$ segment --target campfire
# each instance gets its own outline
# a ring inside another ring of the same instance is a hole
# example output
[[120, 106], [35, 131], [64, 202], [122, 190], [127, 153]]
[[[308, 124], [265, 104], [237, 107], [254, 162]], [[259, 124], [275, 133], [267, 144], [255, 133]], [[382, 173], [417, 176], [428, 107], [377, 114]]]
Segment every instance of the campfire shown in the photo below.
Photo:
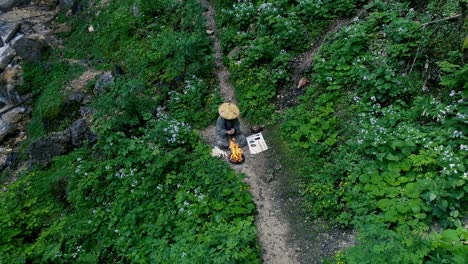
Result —
[[240, 148], [238, 143], [235, 143], [235, 139], [233, 137], [230, 141], [229, 146], [231, 152], [228, 158], [230, 162], [235, 163], [241, 163], [244, 161], [244, 157], [242, 149]]

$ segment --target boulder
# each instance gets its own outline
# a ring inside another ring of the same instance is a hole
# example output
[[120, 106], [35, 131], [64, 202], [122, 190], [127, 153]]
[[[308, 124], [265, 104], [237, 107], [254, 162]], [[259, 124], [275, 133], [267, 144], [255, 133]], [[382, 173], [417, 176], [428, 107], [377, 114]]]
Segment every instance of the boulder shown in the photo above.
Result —
[[80, 12], [84, 10], [84, 6], [80, 3], [80, 0], [59, 0], [59, 6], [61, 10], [68, 10], [67, 13], [69, 12], [72, 14], [74, 14]]
[[4, 50], [3, 49], [3, 53], [0, 49], [0, 71], [2, 71], [7, 67], [14, 57], [16, 55], [15, 50], [10, 47], [9, 47]]
[[6, 157], [2, 158], [0, 162], [0, 171], [2, 171], [7, 168], [11, 168], [15, 166], [16, 164], [18, 153], [17, 151], [13, 151], [6, 155]]
[[111, 72], [105, 72], [99, 77], [95, 84], [95, 86], [93, 90], [94, 94], [100, 94], [106, 90], [114, 81], [114, 77]]
[[25, 60], [29, 62], [39, 62], [42, 56], [47, 50], [49, 46], [44, 43], [41, 41], [28, 38], [21, 38], [15, 42], [13, 46], [13, 47], [16, 52], [16, 54]]
[[76, 121], [70, 126], [71, 142], [74, 147], [80, 147], [86, 141], [92, 144], [96, 142], [97, 138], [97, 136], [93, 133], [91, 131], [87, 123], [84, 119], [80, 119]]
[[68, 128], [63, 131], [53, 133], [34, 142], [29, 146], [28, 151], [31, 163], [43, 166], [48, 166], [54, 157], [65, 154], [82, 145], [86, 142], [92, 144], [97, 141], [97, 134], [92, 133], [87, 123], [83, 118], [76, 121]]
[[[16, 131], [18, 126], [18, 122], [22, 119], [25, 109], [20, 107], [18, 107], [2, 115], [0, 119], [0, 142], [2, 142], [6, 136], [10, 135], [11, 134]], [[7, 105], [4, 108], [10, 107]]]
[[15, 88], [22, 82], [22, 68], [18, 65], [14, 66], [9, 66], [5, 68], [3, 73], [0, 74], [0, 102], [2, 102], [6, 105], [13, 105], [17, 104], [22, 100]]
[[67, 100], [66, 100], [65, 104], [81, 104], [84, 100], [86, 96], [86, 94], [85, 93], [80, 91], [76, 91], [67, 96]]
[[20, 29], [21, 25], [18, 23], [1, 23], [0, 26], [0, 35], [4, 40], [5, 43], [9, 43], [12, 39], [14, 39], [16, 35]]
[[29, 0], [0, 0], [0, 10], [7, 10], [15, 6], [25, 3], [29, 2]]
[[5, 69], [5, 68], [11, 61], [15, 55], [15, 51], [10, 47], [11, 43], [14, 43], [17, 39], [21, 37], [20, 34], [18, 37], [17, 33], [20, 27], [20, 23], [12, 23], [4, 22], [0, 21], [0, 72]]
[[61, 132], [57, 132], [53, 133], [34, 142], [28, 147], [28, 152], [30, 159], [33, 164], [37, 164], [43, 166], [49, 165], [53, 158], [57, 156], [65, 154], [72, 150], [71, 144], [71, 134], [69, 128]]

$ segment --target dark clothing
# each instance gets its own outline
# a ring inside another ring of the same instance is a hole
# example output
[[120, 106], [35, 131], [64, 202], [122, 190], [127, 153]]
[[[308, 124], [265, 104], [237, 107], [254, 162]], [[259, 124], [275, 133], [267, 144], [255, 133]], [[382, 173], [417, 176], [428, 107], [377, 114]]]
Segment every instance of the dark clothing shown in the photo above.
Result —
[[[217, 118], [216, 129], [217, 145], [224, 148], [228, 148], [229, 146], [229, 142], [231, 138], [235, 138], [236, 143], [239, 143], [239, 146], [242, 147], [246, 145], [247, 143], [245, 136], [241, 133], [239, 120], [237, 118], [233, 120], [227, 120], [223, 118], [221, 116]], [[234, 128], [235, 132], [231, 135], [227, 134], [227, 132], [232, 128]]]

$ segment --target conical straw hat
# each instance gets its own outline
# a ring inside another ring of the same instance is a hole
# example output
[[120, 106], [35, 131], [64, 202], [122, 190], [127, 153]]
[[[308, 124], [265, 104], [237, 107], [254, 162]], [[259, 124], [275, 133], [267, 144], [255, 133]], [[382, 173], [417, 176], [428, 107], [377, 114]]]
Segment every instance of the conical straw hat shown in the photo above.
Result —
[[221, 104], [218, 110], [220, 116], [225, 119], [230, 120], [235, 119], [240, 116], [240, 111], [238, 107], [235, 104], [231, 103], [225, 103]]

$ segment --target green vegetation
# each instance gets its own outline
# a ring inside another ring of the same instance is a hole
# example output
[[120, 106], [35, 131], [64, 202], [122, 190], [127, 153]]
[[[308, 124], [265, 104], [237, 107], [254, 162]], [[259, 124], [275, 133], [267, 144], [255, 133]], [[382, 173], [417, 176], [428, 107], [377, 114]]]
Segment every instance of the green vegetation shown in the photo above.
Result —
[[[304, 198], [304, 206], [313, 219], [324, 218], [335, 224], [358, 229], [359, 243], [328, 260], [337, 263], [462, 263], [468, 258], [466, 220], [467, 204], [467, 104], [468, 72], [466, 49], [467, 20], [463, 16], [448, 20], [442, 19], [467, 11], [465, 0], [423, 1], [304, 0], [300, 1], [216, 1], [218, 32], [243, 113], [247, 118], [267, 123], [283, 120], [279, 125], [284, 138], [304, 165], [298, 173], [301, 179], [299, 189]], [[95, 1], [81, 1], [87, 8], [71, 17], [59, 16], [72, 26], [72, 32], [63, 34], [66, 49], [52, 51], [45, 64], [23, 66], [26, 79], [20, 91], [37, 93], [28, 132], [31, 139], [62, 129], [71, 121], [60, 115], [66, 96], [65, 85], [83, 71], [85, 67], [67, 63], [67, 59], [82, 60], [95, 70], [112, 70], [119, 66], [126, 73], [115, 76], [115, 81], [97, 94], [88, 89], [93, 98], [93, 129], [99, 136], [98, 142], [57, 158], [49, 168], [34, 168], [21, 174], [0, 196], [0, 263], [76, 262], [91, 263], [205, 263], [208, 257], [214, 263], [260, 263], [260, 253], [253, 219], [255, 207], [240, 174], [235, 173], [222, 161], [210, 157], [208, 147], [201, 143], [194, 129], [205, 127], [216, 119], [216, 107], [220, 102], [213, 74], [213, 52], [199, 0], [180, 1], [122, 0], [103, 5]], [[285, 87], [291, 87], [295, 59], [323, 37], [335, 20], [347, 18], [341, 30], [329, 35], [313, 58], [313, 66], [304, 73], [310, 81], [298, 104], [283, 113], [275, 113], [274, 100]]]
[[[272, 103], [279, 90], [286, 85], [291, 75], [291, 58], [311, 48], [306, 45], [314, 42], [334, 18], [354, 15], [349, 24], [328, 38], [313, 59], [313, 67], [306, 76], [312, 81], [298, 105], [288, 110], [281, 118], [284, 137], [299, 153], [303, 153], [309, 160], [308, 165], [302, 168], [300, 189], [306, 201], [304, 205], [314, 217], [328, 218], [337, 224], [360, 229], [360, 244], [338, 255], [334, 261], [354, 263], [462, 263], [468, 257], [465, 243], [468, 235], [464, 225], [467, 209], [467, 147], [466, 142], [468, 70], [466, 56], [462, 49], [468, 26], [463, 18], [424, 25], [428, 22], [461, 13], [466, 4], [462, 1], [373, 1], [365, 5], [360, 1], [285, 1], [278, 0], [266, 3], [262, 1], [241, 1], [232, 5], [219, 1], [220, 16], [225, 52], [232, 54], [227, 58], [237, 86], [241, 106], [252, 111], [247, 113], [251, 118], [265, 118], [272, 113]], [[360, 17], [355, 16], [357, 8], [362, 8]], [[438, 234], [437, 226], [444, 231]]]
[[51, 56], [50, 61], [44, 64], [23, 64], [24, 78], [24, 82], [18, 90], [23, 93], [31, 93], [34, 95], [38, 95], [35, 101], [35, 107], [33, 108], [32, 119], [28, 128], [28, 133], [31, 139], [35, 139], [57, 129], [61, 126], [61, 122], [56, 122], [56, 120], [63, 121], [63, 114], [61, 111], [67, 95], [64, 88], [70, 80], [79, 76], [83, 72], [83, 67], [76, 65], [72, 65], [62, 62]]
[[[259, 252], [254, 223], [255, 206], [241, 175], [233, 172], [224, 161], [210, 157], [210, 148], [201, 142], [193, 129], [205, 126], [217, 117], [216, 109], [220, 101], [214, 86], [212, 44], [208, 37], [201, 7], [198, 1], [128, 1], [113, 1], [104, 8], [94, 1], [81, 1], [88, 8], [67, 19], [73, 30], [64, 35], [65, 49], [53, 51], [44, 64], [23, 65], [26, 79], [21, 91], [37, 94], [28, 133], [34, 138], [63, 129], [67, 121], [61, 114], [67, 94], [66, 85], [84, 71], [84, 66], [67, 62], [80, 60], [98, 70], [113, 70], [117, 65], [124, 70], [124, 75], [115, 75], [115, 82], [100, 90], [92, 89], [93, 79], [85, 88], [87, 93], [94, 96], [91, 105], [95, 112], [92, 125], [99, 138], [95, 145], [83, 147], [69, 154], [56, 158], [49, 168], [34, 167], [24, 172], [0, 194], [0, 263], [208, 263], [260, 263]], [[92, 23], [94, 31], [87, 31]]]

